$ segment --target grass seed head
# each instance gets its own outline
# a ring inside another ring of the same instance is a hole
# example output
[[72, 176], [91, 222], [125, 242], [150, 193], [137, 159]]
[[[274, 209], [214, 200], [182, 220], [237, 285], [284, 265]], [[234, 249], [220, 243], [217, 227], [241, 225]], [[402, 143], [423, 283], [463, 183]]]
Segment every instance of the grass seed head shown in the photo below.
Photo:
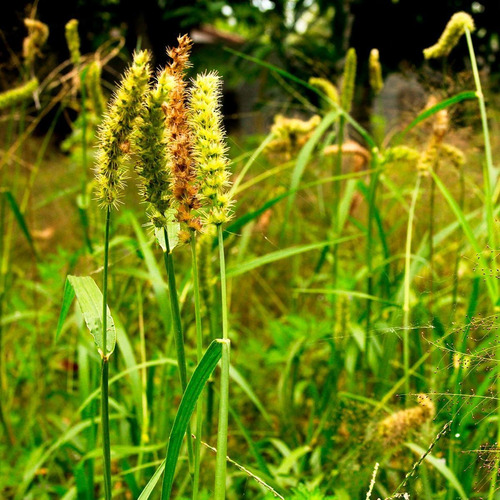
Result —
[[77, 68], [80, 64], [81, 60], [80, 45], [80, 40], [78, 30], [78, 20], [72, 19], [65, 25], [65, 34], [68, 47], [72, 64]]
[[18, 103], [32, 98], [34, 92], [37, 90], [39, 83], [37, 79], [33, 78], [23, 85], [7, 91], [0, 93], [0, 109], [6, 108]]
[[369, 60], [369, 79], [370, 85], [374, 93], [377, 94], [382, 90], [384, 84], [383, 82], [382, 71], [380, 62], [379, 57], [379, 53], [378, 49], [372, 49], [370, 53]]
[[343, 75], [341, 94], [341, 106], [345, 112], [350, 112], [351, 110], [354, 95], [357, 63], [357, 56], [354, 48], [350, 48], [347, 53], [345, 63]]
[[130, 146], [129, 139], [134, 121], [139, 114], [144, 104], [144, 100], [149, 89], [150, 67], [149, 63], [150, 57], [148, 51], [141, 51], [136, 53], [132, 64], [125, 74], [119, 87], [111, 101], [98, 134], [99, 144], [96, 169], [97, 198], [103, 208], [117, 207], [125, 184], [126, 170], [124, 161]]
[[229, 164], [226, 154], [227, 150], [220, 103], [222, 82], [220, 76], [215, 72], [198, 75], [194, 81], [190, 92], [189, 111], [189, 122], [193, 136], [193, 155], [195, 159], [198, 171], [200, 191], [205, 211], [205, 221], [210, 224], [223, 224], [231, 219], [233, 202], [228, 190], [230, 173], [228, 168]]
[[448, 56], [451, 51], [458, 43], [467, 28], [471, 32], [473, 32], [475, 28], [474, 22], [471, 16], [464, 12], [458, 12], [453, 15], [447, 24], [444, 31], [436, 44], [423, 50], [425, 59], [444, 57]]
[[172, 200], [170, 189], [170, 178], [168, 166], [169, 161], [166, 126], [163, 107], [168, 106], [172, 89], [175, 83], [173, 78], [165, 68], [158, 76], [156, 84], [147, 96], [145, 106], [141, 108], [140, 113], [136, 121], [133, 136], [134, 150], [137, 156], [136, 170], [140, 179], [140, 193], [144, 201], [148, 203], [148, 215], [153, 225], [158, 228], [166, 228], [169, 217], [166, 212], [171, 208]]
[[28, 31], [28, 36], [23, 41], [23, 57], [27, 66], [32, 65], [36, 57], [40, 54], [40, 50], [47, 41], [49, 34], [49, 29], [47, 25], [37, 20], [29, 18], [24, 19], [24, 23]]
[[377, 427], [378, 433], [384, 443], [390, 446], [394, 446], [402, 442], [411, 431], [419, 428], [425, 423], [435, 416], [435, 405], [429, 396], [425, 394], [419, 394], [417, 397], [418, 406], [399, 411], [392, 414], [380, 421]]
[[[331, 102], [337, 105], [339, 104], [339, 97], [337, 89], [333, 83], [328, 80], [324, 78], [314, 77], [309, 78], [309, 84], [317, 88], [326, 95]], [[331, 104], [328, 106], [331, 107]]]
[[170, 96], [168, 105], [163, 105], [167, 128], [168, 145], [171, 176], [170, 185], [177, 219], [183, 226], [180, 236], [182, 241], [186, 241], [189, 230], [200, 231], [202, 227], [201, 218], [196, 214], [201, 205], [199, 195], [198, 176], [192, 154], [192, 147], [193, 135], [188, 121], [187, 98], [187, 85], [184, 77], [186, 69], [190, 66], [189, 58], [192, 46], [192, 40], [187, 36], [178, 37], [178, 47], [166, 49], [168, 56], [172, 59], [166, 69], [166, 74], [169, 78]]

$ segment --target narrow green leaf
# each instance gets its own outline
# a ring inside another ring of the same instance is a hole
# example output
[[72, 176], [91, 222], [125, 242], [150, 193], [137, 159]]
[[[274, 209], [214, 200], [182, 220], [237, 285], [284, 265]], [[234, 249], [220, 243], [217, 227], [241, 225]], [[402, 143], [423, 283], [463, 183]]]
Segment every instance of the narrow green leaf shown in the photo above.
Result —
[[[425, 457], [425, 461], [432, 465], [441, 475], [447, 479], [449, 483], [456, 491], [459, 495], [462, 500], [466, 500], [469, 498], [464, 491], [462, 486], [455, 475], [447, 466], [444, 459], [439, 459], [430, 454]], [[427, 451], [422, 448], [414, 443], [406, 443], [405, 445], [410, 449], [416, 453], [421, 456]]]
[[101, 355], [109, 356], [114, 350], [116, 343], [116, 330], [113, 319], [107, 306], [107, 344], [105, 349], [103, 345], [102, 324], [102, 307], [103, 297], [101, 292], [97, 285], [91, 277], [85, 276], [81, 277], [73, 276], [68, 276], [68, 281], [72, 286], [87, 326]]
[[[435, 172], [431, 170], [432, 177], [455, 215], [462, 228], [462, 229], [470, 244], [476, 253], [484, 269], [488, 269], [488, 264], [483, 256], [483, 252], [464, 214], [450, 192]], [[494, 276], [490, 276], [486, 274], [485, 279], [492, 305], [496, 307], [498, 298], [498, 286], [497, 281]]]
[[62, 304], [57, 327], [54, 341], [57, 342], [66, 318], [71, 306], [75, 296], [75, 293], [73, 287], [67, 277], [64, 288]]
[[[224, 341], [216, 340], [211, 343], [200, 362], [196, 368], [187, 386], [175, 418], [171, 431], [167, 448], [165, 472], [161, 497], [162, 500], [170, 498], [179, 451], [191, 417], [198, 399], [205, 385], [215, 368], [222, 355], [222, 350]], [[188, 440], [192, 437], [188, 435]]]
[[35, 256], [38, 256], [35, 246], [34, 241], [30, 233], [24, 217], [14, 197], [10, 191], [6, 191], [3, 193], [7, 201], [10, 206], [14, 216], [31, 249]]
[[147, 500], [150, 496], [159, 480], [165, 467], [166, 462], [168, 465], [164, 479], [161, 499], [170, 498], [173, 482], [175, 470], [182, 441], [186, 432], [187, 426], [203, 388], [210, 377], [221, 357], [223, 344], [220, 340], [216, 340], [211, 343], [200, 362], [196, 368], [188, 384], [178, 409], [170, 434], [167, 450], [166, 461], [163, 461], [141, 493], [138, 500]]
[[359, 234], [352, 236], [339, 238], [329, 241], [323, 241], [318, 243], [314, 243], [301, 246], [294, 246], [274, 252], [265, 255], [236, 265], [227, 269], [227, 276], [232, 277], [237, 276], [261, 266], [286, 258], [302, 253], [321, 248], [327, 245], [331, 245], [353, 240], [359, 237]]
[[405, 129], [395, 136], [394, 141], [390, 141], [395, 145], [399, 144], [407, 133], [412, 129], [425, 120], [441, 110], [446, 108], [456, 103], [469, 99], [476, 99], [477, 97], [476, 92], [472, 91], [464, 91], [438, 103], [419, 114]]

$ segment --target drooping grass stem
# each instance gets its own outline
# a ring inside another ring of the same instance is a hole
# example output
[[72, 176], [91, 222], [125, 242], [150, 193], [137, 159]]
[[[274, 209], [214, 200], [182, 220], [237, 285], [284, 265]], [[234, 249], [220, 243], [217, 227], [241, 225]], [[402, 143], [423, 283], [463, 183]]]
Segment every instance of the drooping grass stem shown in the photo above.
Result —
[[227, 298], [226, 277], [223, 234], [222, 225], [218, 224], [218, 239], [220, 263], [221, 299], [222, 327], [222, 333], [223, 345], [221, 363], [221, 373], [218, 428], [214, 499], [221, 500], [225, 500], [226, 478], [226, 472], [227, 464], [226, 460], [227, 452], [228, 418], [229, 403], [228, 399], [229, 385], [230, 349], [230, 342], [228, 334], [228, 321]]
[[[166, 229], [164, 229], [164, 234], [166, 249], [164, 253], [164, 261], [167, 274], [169, 291], [170, 303], [172, 316], [174, 333], [174, 341], [175, 345], [182, 391], [184, 392], [187, 386], [187, 376], [186, 361], [184, 345], [184, 338], [179, 305], [177, 291], [174, 265], [173, 258]], [[193, 460], [193, 449], [190, 426], [188, 426], [188, 433], [187, 445], [190, 471], [192, 472]]]
[[416, 204], [418, 197], [421, 182], [421, 178], [419, 174], [413, 193], [409, 213], [406, 239], [405, 258], [404, 286], [403, 319], [403, 359], [405, 383], [405, 400], [408, 401], [408, 396], [410, 392], [410, 340], [409, 336], [410, 326], [410, 298], [411, 276], [411, 253], [413, 230], [413, 226]]
[[[196, 247], [196, 232], [192, 230], [191, 239], [191, 249], [192, 261], [193, 283], [195, 310], [196, 334], [196, 341], [197, 361], [199, 364], [203, 356], [203, 335], [202, 328], [201, 305], [198, 267]], [[203, 398], [200, 397], [197, 402], [196, 419], [196, 439], [194, 447], [194, 467], [193, 490], [193, 500], [197, 500], [198, 496], [200, 475], [201, 453], [201, 443], [203, 424]]]
[[106, 213], [105, 231], [104, 252], [103, 287], [103, 308], [102, 323], [103, 351], [101, 354], [102, 359], [101, 374], [101, 419], [102, 439], [104, 468], [103, 473], [104, 477], [105, 499], [111, 500], [111, 465], [110, 450], [109, 417], [108, 385], [109, 377], [109, 360], [107, 352], [107, 301], [108, 279], [109, 251], [109, 236], [111, 213], [111, 208], [108, 206]]

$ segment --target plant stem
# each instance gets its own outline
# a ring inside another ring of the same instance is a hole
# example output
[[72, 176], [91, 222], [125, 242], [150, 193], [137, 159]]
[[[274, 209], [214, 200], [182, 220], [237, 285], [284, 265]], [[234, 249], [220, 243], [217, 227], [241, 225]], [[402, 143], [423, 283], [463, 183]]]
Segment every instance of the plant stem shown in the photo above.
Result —
[[[166, 249], [164, 253], [164, 261], [167, 273], [169, 290], [170, 301], [173, 323], [175, 345], [182, 391], [184, 393], [187, 386], [187, 373], [185, 352], [184, 345], [184, 338], [181, 319], [180, 310], [178, 299], [173, 258], [170, 248], [167, 231], [164, 228], [164, 234]], [[188, 438], [187, 443], [190, 473], [192, 473], [193, 461], [193, 447], [191, 437], [191, 430], [189, 425], [187, 432]]]
[[[200, 291], [199, 282], [198, 267], [196, 251], [196, 232], [192, 230], [191, 239], [191, 249], [192, 259], [193, 281], [195, 309], [197, 361], [199, 364], [203, 356], [203, 337], [201, 311]], [[200, 394], [197, 404], [196, 417], [196, 439], [194, 447], [194, 468], [193, 491], [193, 500], [197, 500], [198, 496], [200, 474], [201, 454], [201, 446], [203, 419], [203, 399]]]
[[107, 350], [107, 299], [108, 277], [109, 251], [109, 235], [111, 212], [110, 206], [106, 211], [104, 258], [103, 285], [103, 310], [102, 323], [103, 351], [101, 354], [102, 359], [101, 374], [101, 420], [104, 469], [105, 500], [111, 500], [111, 470], [110, 447], [109, 424], [109, 403], [108, 399], [109, 360]]
[[[375, 215], [375, 208], [376, 194], [380, 172], [377, 170], [378, 162], [378, 148], [372, 148], [371, 168], [374, 170], [371, 175], [369, 188], [368, 199], [369, 208], [368, 215], [367, 238], [367, 267], [368, 271], [367, 284], [367, 292], [369, 296], [373, 296], [373, 222]], [[372, 300], [368, 298], [366, 305], [366, 315], [365, 356], [364, 355], [365, 362], [368, 358], [368, 354], [371, 324]]]
[[228, 319], [227, 302], [226, 279], [224, 248], [222, 225], [218, 225], [218, 237], [220, 264], [221, 296], [222, 328], [222, 335], [223, 343], [221, 363], [221, 373], [218, 428], [214, 499], [221, 500], [225, 499], [226, 475], [227, 461], [226, 463], [227, 449], [228, 421], [229, 401], [228, 402], [229, 382], [230, 350], [230, 341], [228, 335]]
[[409, 344], [410, 314], [410, 296], [411, 274], [411, 252], [413, 228], [413, 224], [416, 204], [419, 192], [421, 181], [421, 177], [419, 175], [413, 192], [408, 221], [406, 242], [405, 259], [404, 290], [404, 300], [403, 309], [404, 313], [403, 326], [403, 358], [405, 382], [405, 401], [408, 402], [408, 397], [410, 390], [410, 348]]

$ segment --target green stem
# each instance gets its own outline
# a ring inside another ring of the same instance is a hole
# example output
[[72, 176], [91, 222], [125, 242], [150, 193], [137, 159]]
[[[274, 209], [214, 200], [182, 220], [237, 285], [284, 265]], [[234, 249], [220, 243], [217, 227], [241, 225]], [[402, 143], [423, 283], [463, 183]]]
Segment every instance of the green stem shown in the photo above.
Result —
[[[334, 219], [333, 224], [333, 233], [334, 231], [333, 239], [339, 238], [340, 226], [340, 182], [338, 179], [333, 186], [333, 215]], [[337, 152], [334, 170], [334, 176], [337, 177], [341, 175], [342, 169], [342, 150], [344, 130], [345, 121], [343, 115], [339, 119], [337, 142], [338, 151]], [[333, 259], [333, 272], [332, 287], [337, 289], [338, 273], [338, 245], [334, 244], [332, 249]], [[335, 305], [335, 297], [333, 294], [333, 302]]]
[[[191, 249], [192, 259], [193, 281], [195, 309], [197, 361], [199, 364], [203, 356], [203, 334], [202, 329], [201, 306], [199, 281], [198, 266], [196, 251], [196, 232], [193, 231], [191, 237]], [[200, 475], [201, 453], [201, 444], [203, 420], [203, 400], [200, 396], [197, 403], [196, 418], [196, 438], [194, 448], [194, 468], [193, 491], [193, 500], [197, 500], [198, 496]]]
[[[367, 238], [367, 267], [368, 271], [367, 284], [367, 294], [372, 297], [373, 293], [373, 223], [375, 215], [375, 203], [379, 177], [379, 171], [377, 170], [378, 158], [378, 148], [373, 148], [372, 152], [371, 167], [374, 170], [371, 175], [368, 198], [369, 208], [368, 215]], [[366, 305], [366, 330], [365, 361], [368, 356], [368, 344], [370, 336], [372, 307], [372, 300], [368, 298]]]
[[102, 439], [104, 466], [104, 476], [105, 500], [111, 500], [111, 470], [110, 447], [109, 424], [109, 403], [108, 398], [109, 360], [107, 350], [107, 300], [108, 278], [109, 252], [109, 233], [110, 225], [111, 209], [109, 206], [106, 213], [105, 234], [104, 257], [103, 286], [103, 306], [102, 329], [103, 345], [101, 373], [101, 417]]
[[413, 224], [416, 204], [419, 192], [421, 182], [421, 178], [419, 174], [415, 186], [410, 207], [407, 231], [405, 257], [404, 292], [404, 297], [403, 310], [404, 314], [403, 325], [403, 358], [405, 381], [405, 400], [408, 401], [408, 396], [410, 392], [410, 348], [409, 344], [410, 314], [410, 296], [411, 274], [411, 252], [413, 229]]
[[[170, 250], [168, 235], [166, 229], [164, 229], [164, 235], [166, 247], [164, 254], [164, 261], [167, 273], [169, 290], [170, 301], [173, 323], [175, 345], [182, 391], [184, 393], [187, 386], [187, 373], [185, 352], [184, 345], [184, 338], [181, 319], [180, 310], [178, 299], [173, 258], [172, 254]], [[187, 433], [188, 436], [187, 443], [190, 473], [192, 472], [193, 460], [193, 447], [191, 437], [191, 430], [189, 425]]]
[[225, 500], [227, 456], [228, 416], [229, 406], [229, 377], [230, 355], [230, 341], [228, 335], [228, 316], [225, 261], [222, 225], [218, 225], [218, 237], [220, 264], [221, 296], [222, 328], [223, 350], [222, 348], [219, 414], [217, 445], [214, 500]]

